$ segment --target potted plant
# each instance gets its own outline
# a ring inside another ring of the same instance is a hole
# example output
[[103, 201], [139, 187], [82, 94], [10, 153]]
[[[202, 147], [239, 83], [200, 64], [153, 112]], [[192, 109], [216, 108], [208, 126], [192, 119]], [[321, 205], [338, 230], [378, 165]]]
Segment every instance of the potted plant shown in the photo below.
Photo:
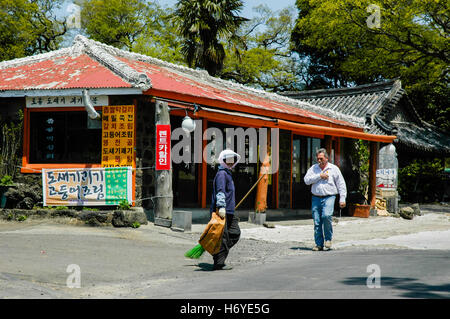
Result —
[[355, 217], [368, 218], [370, 214], [370, 205], [360, 204], [349, 204], [349, 215]]

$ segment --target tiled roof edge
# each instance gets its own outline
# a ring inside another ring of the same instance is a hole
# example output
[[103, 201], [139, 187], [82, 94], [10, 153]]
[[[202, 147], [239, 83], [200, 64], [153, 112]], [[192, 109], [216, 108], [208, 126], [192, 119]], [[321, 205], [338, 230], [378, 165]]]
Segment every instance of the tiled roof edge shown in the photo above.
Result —
[[84, 48], [84, 52], [102, 64], [128, 82], [134, 86], [143, 90], [147, 90], [151, 88], [151, 82], [147, 75], [136, 71], [125, 63], [119, 60], [112, 55], [101, 47], [98, 42], [90, 40], [85, 37], [81, 35], [77, 35], [74, 40], [74, 47], [80, 46], [80, 44]]
[[84, 41], [88, 41], [103, 49], [103, 50], [111, 55], [115, 55], [126, 58], [153, 64], [191, 75], [198, 79], [205, 81], [210, 85], [214, 83], [220, 87], [226, 87], [230, 89], [236, 89], [241, 91], [240, 93], [247, 92], [276, 102], [285, 103], [291, 106], [300, 108], [317, 113], [323, 116], [327, 116], [331, 118], [344, 121], [349, 122], [358, 127], [364, 127], [364, 121], [357, 117], [351, 116], [336, 112], [305, 102], [300, 101], [274, 93], [268, 92], [241, 84], [211, 76], [204, 70], [197, 70], [184, 66], [161, 60], [156, 58], [133, 52], [130, 52], [92, 40], [83, 37]]

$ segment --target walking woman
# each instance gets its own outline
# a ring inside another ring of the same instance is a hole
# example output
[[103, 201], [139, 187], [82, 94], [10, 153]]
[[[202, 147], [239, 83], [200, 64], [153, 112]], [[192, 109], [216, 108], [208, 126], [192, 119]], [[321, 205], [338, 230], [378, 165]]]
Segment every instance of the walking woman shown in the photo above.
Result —
[[240, 230], [237, 217], [235, 215], [235, 189], [231, 171], [238, 163], [240, 159], [240, 155], [230, 150], [226, 149], [220, 153], [218, 161], [219, 160], [220, 165], [213, 182], [212, 201], [210, 212], [218, 211], [218, 213], [221, 218], [225, 218], [225, 226], [223, 234], [221, 247], [219, 252], [213, 256], [214, 264], [213, 270], [230, 270], [232, 267], [224, 263], [229, 253], [229, 251], [238, 241], [240, 237]]

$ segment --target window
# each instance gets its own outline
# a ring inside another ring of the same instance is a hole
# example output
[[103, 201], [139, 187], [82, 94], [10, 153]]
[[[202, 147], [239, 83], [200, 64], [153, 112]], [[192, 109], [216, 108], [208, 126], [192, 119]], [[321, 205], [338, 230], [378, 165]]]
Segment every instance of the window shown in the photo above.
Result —
[[29, 164], [38, 163], [48, 164], [57, 163], [70, 163], [97, 164], [101, 162], [101, 126], [97, 126], [88, 119], [88, 115], [86, 111], [53, 111], [29, 111], [30, 132], [29, 139], [30, 143], [29, 148]]

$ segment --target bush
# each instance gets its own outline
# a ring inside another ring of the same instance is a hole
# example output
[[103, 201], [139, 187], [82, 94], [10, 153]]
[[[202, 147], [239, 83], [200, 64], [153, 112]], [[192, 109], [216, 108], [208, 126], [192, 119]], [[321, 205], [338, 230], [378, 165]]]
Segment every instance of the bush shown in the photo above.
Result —
[[121, 210], [129, 210], [131, 206], [130, 207], [130, 203], [126, 200], [122, 200], [119, 202], [118, 209]]
[[399, 182], [398, 191], [403, 201], [410, 202], [433, 202], [442, 200], [445, 189], [446, 176], [444, 174], [444, 164], [441, 159], [436, 158], [431, 160], [415, 159], [405, 167], [399, 169]]
[[12, 177], [8, 175], [4, 175], [0, 180], [0, 186], [10, 186], [14, 185]]

